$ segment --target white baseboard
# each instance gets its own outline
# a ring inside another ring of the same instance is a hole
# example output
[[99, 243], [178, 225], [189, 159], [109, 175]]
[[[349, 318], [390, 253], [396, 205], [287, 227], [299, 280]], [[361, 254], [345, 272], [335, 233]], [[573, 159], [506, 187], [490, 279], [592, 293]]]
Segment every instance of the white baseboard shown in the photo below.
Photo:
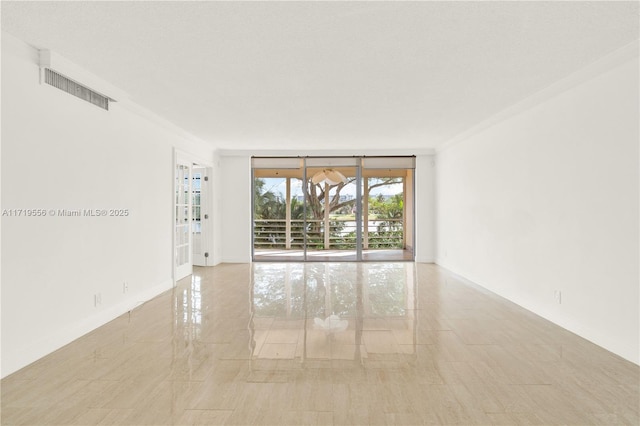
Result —
[[2, 359], [2, 374], [3, 378], [66, 345], [101, 326], [113, 320], [121, 315], [150, 300], [173, 287], [173, 281], [168, 279], [155, 286], [149, 288], [135, 294], [121, 302], [103, 309], [88, 317], [79, 320], [61, 329], [33, 342], [28, 346], [21, 348], [3, 348]]
[[521, 297], [517, 294], [507, 294], [473, 279], [466, 274], [454, 272], [454, 268], [437, 258], [436, 264], [445, 269], [460, 280], [503, 298], [540, 317], [605, 349], [637, 365], [640, 365], [640, 359], [637, 348], [630, 345], [621, 345], [620, 342], [608, 335], [584, 326], [579, 320], [561, 312], [554, 311], [547, 306], [541, 304], [531, 300]]

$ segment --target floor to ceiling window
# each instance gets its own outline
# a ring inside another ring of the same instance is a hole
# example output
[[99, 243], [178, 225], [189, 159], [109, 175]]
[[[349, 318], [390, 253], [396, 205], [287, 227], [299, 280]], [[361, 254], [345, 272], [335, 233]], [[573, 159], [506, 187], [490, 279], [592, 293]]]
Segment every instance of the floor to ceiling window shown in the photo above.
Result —
[[414, 260], [414, 179], [415, 157], [354, 157], [252, 157], [253, 185], [253, 261], [349, 261], [372, 260]]

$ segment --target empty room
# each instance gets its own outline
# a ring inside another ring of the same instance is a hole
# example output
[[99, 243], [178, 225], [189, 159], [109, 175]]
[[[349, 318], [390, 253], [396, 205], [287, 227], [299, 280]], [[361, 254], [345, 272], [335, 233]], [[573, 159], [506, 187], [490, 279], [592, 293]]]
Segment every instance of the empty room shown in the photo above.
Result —
[[640, 425], [640, 3], [636, 1], [421, 1], [415, 2], [1, 1], [1, 19], [1, 413], [1, 425], [474, 425]]

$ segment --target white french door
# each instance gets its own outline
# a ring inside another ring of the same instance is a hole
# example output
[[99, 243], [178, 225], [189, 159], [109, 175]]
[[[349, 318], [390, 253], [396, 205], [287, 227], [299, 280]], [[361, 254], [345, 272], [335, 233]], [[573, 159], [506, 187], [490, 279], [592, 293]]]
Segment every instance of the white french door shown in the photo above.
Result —
[[192, 262], [194, 266], [207, 266], [211, 264], [211, 254], [210, 243], [212, 239], [210, 213], [211, 209], [210, 198], [209, 175], [211, 174], [208, 168], [198, 165], [194, 165], [192, 169], [192, 190], [191, 194], [192, 202], [192, 255], [193, 253]]
[[191, 274], [192, 274], [192, 219], [193, 215], [192, 206], [193, 202], [192, 191], [192, 166], [190, 162], [178, 158], [176, 159], [175, 182], [175, 217], [174, 250], [175, 267], [174, 280], [177, 281]]

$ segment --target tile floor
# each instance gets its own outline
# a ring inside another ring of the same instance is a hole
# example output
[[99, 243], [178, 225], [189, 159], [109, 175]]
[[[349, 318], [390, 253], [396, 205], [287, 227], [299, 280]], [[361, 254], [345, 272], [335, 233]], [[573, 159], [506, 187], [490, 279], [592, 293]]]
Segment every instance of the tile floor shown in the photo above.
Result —
[[335, 424], [406, 424], [599, 425], [639, 423], [640, 368], [480, 288], [466, 282], [433, 264], [395, 263], [275, 263], [231, 264], [199, 269], [173, 289], [1, 381], [1, 425], [26, 424], [96, 425]]
[[[362, 251], [362, 261], [388, 262], [407, 261], [414, 261], [413, 251], [405, 249], [374, 249]], [[256, 249], [254, 252], [254, 260], [258, 261], [301, 262], [305, 259], [305, 251], [292, 249], [287, 250], [279, 249]], [[307, 250], [306, 255], [308, 261], [332, 262], [357, 261], [357, 252], [354, 250]]]

